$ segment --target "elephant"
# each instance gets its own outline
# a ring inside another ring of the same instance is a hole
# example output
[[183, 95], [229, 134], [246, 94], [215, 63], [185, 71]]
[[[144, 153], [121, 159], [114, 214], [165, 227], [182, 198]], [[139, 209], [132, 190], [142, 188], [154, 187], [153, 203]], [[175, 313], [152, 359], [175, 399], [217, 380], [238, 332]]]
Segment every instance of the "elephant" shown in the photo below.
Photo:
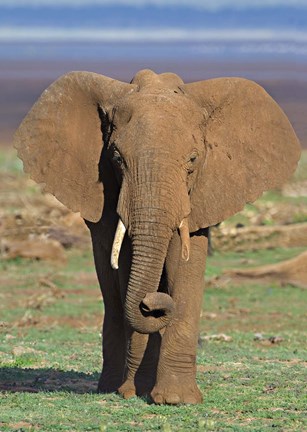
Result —
[[175, 73], [157, 74], [150, 70], [141, 70], [129, 84], [91, 72], [71, 72], [59, 78], [44, 91], [16, 131], [14, 144], [26, 172], [72, 211], [80, 212], [90, 230], [95, 265], [105, 307], [103, 327], [103, 363], [97, 391], [104, 393], [117, 392], [125, 398], [147, 394], [156, 404], [201, 404], [202, 395], [196, 383], [196, 357], [209, 229], [242, 209], [246, 203], [255, 201], [264, 191], [281, 185], [294, 171], [300, 156], [300, 144], [287, 117], [278, 105], [260, 85], [244, 78], [215, 78], [187, 84]]

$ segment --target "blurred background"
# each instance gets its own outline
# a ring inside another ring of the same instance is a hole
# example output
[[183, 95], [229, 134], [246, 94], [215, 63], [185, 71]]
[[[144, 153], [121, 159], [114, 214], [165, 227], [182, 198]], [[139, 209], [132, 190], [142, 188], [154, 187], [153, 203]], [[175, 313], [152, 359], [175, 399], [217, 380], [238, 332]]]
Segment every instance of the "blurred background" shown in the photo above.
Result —
[[0, 0], [0, 143], [10, 145], [14, 131], [28, 110], [45, 87], [62, 74], [72, 70], [84, 70], [93, 71], [129, 82], [139, 69], [150, 68], [157, 72], [171, 71], [179, 74], [186, 82], [221, 76], [241, 76], [258, 81], [283, 106], [303, 144], [307, 148], [307, 128], [306, 124], [307, 98], [307, 2], [303, 0], [214, 0], [70, 0]]

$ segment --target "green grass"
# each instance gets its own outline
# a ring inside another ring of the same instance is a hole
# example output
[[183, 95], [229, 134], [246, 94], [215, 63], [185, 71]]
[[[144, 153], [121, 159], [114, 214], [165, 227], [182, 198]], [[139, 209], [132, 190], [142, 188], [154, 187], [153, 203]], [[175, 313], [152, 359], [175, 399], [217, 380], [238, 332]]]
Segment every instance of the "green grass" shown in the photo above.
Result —
[[294, 178], [296, 180], [300, 181], [307, 180], [307, 151], [305, 150], [303, 150], [301, 154], [300, 161], [299, 159], [298, 167], [295, 173]]
[[[288, 286], [246, 284], [238, 286], [229, 285], [209, 287], [205, 290], [200, 334], [201, 340], [198, 352], [198, 370], [197, 379], [204, 396], [203, 404], [196, 406], [155, 406], [147, 400], [138, 398], [126, 401], [117, 395], [96, 395], [95, 390], [101, 365], [100, 342], [100, 328], [103, 312], [98, 286], [95, 282], [93, 265], [90, 251], [70, 251], [67, 267], [51, 266], [45, 263], [17, 259], [1, 263], [0, 276], [1, 285], [0, 372], [1, 403], [0, 418], [0, 431], [184, 431], [188, 430], [243, 431], [300, 431], [306, 429], [306, 398], [304, 392], [307, 360], [305, 291]], [[300, 250], [273, 250], [242, 254], [216, 254], [209, 259], [207, 272], [210, 277], [220, 274], [222, 268], [241, 267], [247, 258], [253, 265], [276, 261], [296, 255]], [[233, 338], [230, 342], [207, 340], [201, 337], [222, 332]], [[41, 280], [49, 280], [57, 288], [47, 297], [48, 289]], [[280, 341], [272, 344], [268, 338], [279, 336]], [[262, 333], [263, 339], [255, 340], [255, 333]]]
[[0, 148], [0, 164], [1, 172], [4, 173], [16, 174], [20, 174], [22, 175], [23, 168], [23, 164], [21, 160], [16, 157], [16, 151], [10, 148]]

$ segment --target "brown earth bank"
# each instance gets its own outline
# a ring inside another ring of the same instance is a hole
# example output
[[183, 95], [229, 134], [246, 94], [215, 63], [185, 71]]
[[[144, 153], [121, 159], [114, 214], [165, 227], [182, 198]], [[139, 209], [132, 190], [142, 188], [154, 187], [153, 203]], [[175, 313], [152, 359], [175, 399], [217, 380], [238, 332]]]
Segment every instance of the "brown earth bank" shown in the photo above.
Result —
[[289, 284], [295, 286], [302, 288], [307, 289], [307, 250], [294, 258], [277, 263], [276, 264], [266, 265], [250, 269], [240, 269], [223, 272], [224, 276], [230, 276], [232, 280], [236, 281], [240, 279], [244, 281], [249, 280], [271, 280], [278, 281], [283, 285]]
[[88, 70], [119, 79], [125, 81], [129, 81], [139, 69], [150, 68], [159, 73], [169, 71], [179, 74], [186, 82], [195, 81], [221, 76], [240, 76], [257, 81], [271, 94], [282, 107], [288, 116], [304, 148], [307, 148], [307, 65], [289, 64], [274, 62], [247, 63], [215, 61], [203, 61], [189, 63], [185, 62], [155, 61], [144, 62], [136, 61], [127, 63], [116, 61], [109, 63], [84, 61], [58, 62], [32, 62], [10, 61], [0, 65], [0, 145], [6, 144], [11, 145], [13, 133], [27, 112], [44, 89], [59, 76], [72, 70]]

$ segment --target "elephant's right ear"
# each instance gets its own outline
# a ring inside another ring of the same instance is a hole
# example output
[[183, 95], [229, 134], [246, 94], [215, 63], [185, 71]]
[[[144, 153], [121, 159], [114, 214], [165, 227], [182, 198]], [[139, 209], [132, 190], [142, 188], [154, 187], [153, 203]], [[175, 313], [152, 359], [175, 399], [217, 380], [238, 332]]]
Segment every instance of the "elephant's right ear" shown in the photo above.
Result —
[[45, 90], [21, 124], [14, 137], [14, 145], [18, 151], [18, 155], [23, 161], [25, 170], [36, 182], [45, 184], [45, 191], [49, 192], [56, 196], [61, 202], [74, 211], [79, 211], [85, 219], [95, 222], [100, 219], [103, 208], [103, 187], [99, 179], [98, 166], [103, 145], [102, 127], [99, 114], [100, 110], [106, 111], [115, 105], [119, 99], [132, 90], [133, 86], [90, 72], [73, 72], [61, 77]]
[[281, 109], [262, 87], [254, 82], [239, 78], [219, 78], [184, 85], [184, 89], [196, 102], [200, 107], [204, 115], [204, 141], [206, 149], [206, 159], [199, 173], [191, 193], [191, 201], [192, 211], [189, 224], [192, 231], [219, 223], [242, 209], [247, 202], [253, 202], [266, 190], [279, 186], [293, 174], [300, 156], [300, 145], [289, 121]]

